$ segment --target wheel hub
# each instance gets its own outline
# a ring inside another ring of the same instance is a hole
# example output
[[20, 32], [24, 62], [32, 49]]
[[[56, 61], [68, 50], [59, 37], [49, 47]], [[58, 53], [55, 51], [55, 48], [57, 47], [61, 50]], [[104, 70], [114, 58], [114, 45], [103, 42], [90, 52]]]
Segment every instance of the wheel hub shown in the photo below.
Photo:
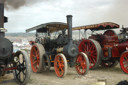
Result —
[[34, 57], [34, 60], [37, 60], [37, 57]]
[[17, 66], [17, 68], [19, 71], [23, 71], [25, 69], [24, 65], [21, 64]]
[[91, 52], [87, 51], [85, 53], [90, 57], [91, 56]]

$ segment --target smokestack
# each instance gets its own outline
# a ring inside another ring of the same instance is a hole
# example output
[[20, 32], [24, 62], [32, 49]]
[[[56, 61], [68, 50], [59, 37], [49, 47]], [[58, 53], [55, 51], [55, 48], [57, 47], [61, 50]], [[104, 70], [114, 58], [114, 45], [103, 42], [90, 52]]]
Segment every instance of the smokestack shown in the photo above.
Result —
[[5, 35], [4, 31], [3, 33], [2, 30], [4, 27], [4, 0], [0, 0], [0, 37], [4, 37]]
[[72, 40], [72, 15], [67, 15], [67, 19], [68, 31], [68, 39], [71, 44]]

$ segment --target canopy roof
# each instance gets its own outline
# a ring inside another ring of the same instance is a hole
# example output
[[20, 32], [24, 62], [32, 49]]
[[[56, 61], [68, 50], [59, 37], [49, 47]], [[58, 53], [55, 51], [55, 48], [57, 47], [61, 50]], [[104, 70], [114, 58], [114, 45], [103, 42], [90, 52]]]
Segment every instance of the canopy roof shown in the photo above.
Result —
[[109, 22], [105, 22], [97, 24], [83, 26], [75, 27], [74, 26], [73, 30], [79, 30], [83, 29], [87, 30], [88, 29], [96, 31], [97, 30], [101, 30], [112, 29], [119, 28], [119, 25], [115, 23]]
[[54, 32], [66, 29], [68, 28], [67, 24], [62, 22], [51, 22], [43, 24], [30, 28], [25, 31], [28, 32], [36, 30], [38, 32], [47, 32], [47, 31], [51, 33]]

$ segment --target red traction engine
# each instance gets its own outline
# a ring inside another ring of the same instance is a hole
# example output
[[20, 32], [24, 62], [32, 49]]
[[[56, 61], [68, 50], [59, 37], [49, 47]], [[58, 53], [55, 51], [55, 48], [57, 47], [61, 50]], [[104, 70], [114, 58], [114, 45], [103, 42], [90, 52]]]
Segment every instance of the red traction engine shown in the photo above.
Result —
[[[28, 32], [35, 30], [36, 30], [36, 37], [35, 41], [31, 41], [32, 46], [30, 55], [31, 65], [33, 72], [40, 72], [50, 70], [50, 67], [54, 67], [56, 75], [59, 77], [64, 77], [67, 73], [67, 68], [68, 66], [73, 67], [75, 66], [76, 70], [79, 73], [77, 74], [83, 75], [87, 74], [87, 73], [89, 69], [89, 62], [88, 58], [85, 53], [81, 52], [82, 53], [79, 53], [78, 48], [75, 44], [72, 43], [72, 17], [73, 16], [69, 15], [67, 17], [67, 23], [57, 22], [53, 22], [42, 24], [32, 28], [25, 30]], [[67, 35], [66, 33], [66, 28], [68, 31]], [[61, 33], [58, 33], [59, 32]]]
[[[94, 69], [98, 67], [100, 65], [104, 66], [105, 67], [112, 67], [118, 64], [117, 60], [118, 61], [120, 62], [121, 69], [126, 73], [128, 73], [128, 34], [127, 32], [128, 28], [121, 28], [123, 29], [119, 31], [121, 32], [117, 35], [114, 30], [111, 29], [114, 29], [119, 28], [119, 25], [111, 22], [105, 22], [103, 23], [97, 24], [84, 26], [76, 27], [73, 28], [73, 30], [77, 30], [84, 29], [85, 31], [89, 29], [93, 32], [96, 31], [101, 31], [101, 33], [97, 34], [98, 33], [94, 34], [91, 34], [88, 39], [84, 39], [80, 42], [79, 46], [79, 50], [80, 52], [84, 52], [88, 55], [90, 64], [90, 69]], [[103, 30], [105, 30], [104, 32], [103, 34]]]

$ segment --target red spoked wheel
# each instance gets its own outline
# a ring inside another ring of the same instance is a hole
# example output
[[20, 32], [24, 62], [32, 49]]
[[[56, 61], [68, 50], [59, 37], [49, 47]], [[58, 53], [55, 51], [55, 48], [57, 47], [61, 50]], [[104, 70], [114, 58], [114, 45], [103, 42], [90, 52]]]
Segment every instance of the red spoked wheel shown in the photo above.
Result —
[[55, 72], [58, 77], [64, 77], [67, 73], [67, 62], [66, 58], [63, 54], [60, 54], [56, 55], [56, 56], [54, 60], [54, 64]]
[[89, 62], [88, 58], [86, 54], [82, 52], [80, 52], [76, 58], [76, 63], [75, 67], [78, 74], [83, 75], [87, 74], [89, 70]]
[[83, 40], [80, 44], [78, 48], [79, 48], [79, 52], [84, 52], [86, 55], [87, 53], [87, 55], [89, 59], [90, 67], [88, 68], [93, 69], [94, 69], [98, 67], [101, 61], [100, 57], [101, 55], [101, 48], [100, 44], [96, 41], [92, 39], [87, 39], [89, 40]]
[[116, 33], [112, 30], [108, 30], [106, 31], [105, 31], [103, 35], [112, 36], [116, 35]]
[[120, 64], [121, 68], [124, 72], [128, 74], [128, 52], [125, 52], [121, 55], [120, 60]]
[[37, 43], [33, 45], [31, 49], [30, 59], [31, 63], [31, 67], [34, 73], [35, 72], [41, 72], [42, 71], [43, 63], [42, 65], [43, 60], [43, 56], [45, 53], [44, 47], [40, 44]]

